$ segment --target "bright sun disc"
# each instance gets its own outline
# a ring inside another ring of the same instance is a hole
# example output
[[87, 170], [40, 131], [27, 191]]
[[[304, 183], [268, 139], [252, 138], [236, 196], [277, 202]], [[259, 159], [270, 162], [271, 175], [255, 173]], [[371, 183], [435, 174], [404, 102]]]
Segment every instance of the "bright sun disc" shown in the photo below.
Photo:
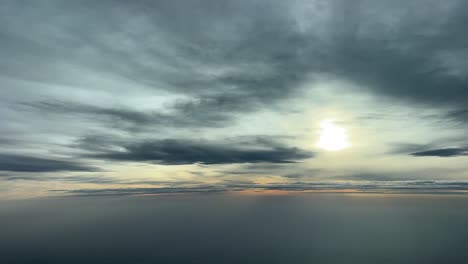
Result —
[[345, 128], [339, 126], [329, 119], [326, 119], [320, 122], [319, 139], [316, 146], [322, 149], [329, 151], [337, 151], [342, 150], [349, 147], [350, 145], [347, 132]]

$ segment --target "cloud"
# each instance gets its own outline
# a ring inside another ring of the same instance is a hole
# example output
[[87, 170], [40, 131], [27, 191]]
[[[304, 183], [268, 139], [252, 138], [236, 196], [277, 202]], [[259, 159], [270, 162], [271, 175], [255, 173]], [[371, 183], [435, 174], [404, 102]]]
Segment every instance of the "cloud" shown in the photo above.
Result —
[[58, 160], [52, 159], [10, 154], [0, 154], [0, 171], [23, 172], [47, 172], [70, 171], [98, 171], [98, 169], [94, 167], [88, 166], [74, 161]]
[[[110, 119], [115, 125], [119, 119], [131, 123], [132, 128], [158, 123], [168, 126], [196, 126], [217, 127], [225, 125], [234, 119], [233, 114], [252, 112], [265, 108], [273, 108], [288, 97], [301, 94], [301, 84], [311, 76], [323, 74], [355, 83], [379, 95], [401, 98], [417, 103], [459, 108], [468, 99], [467, 80], [463, 74], [468, 68], [463, 62], [467, 38], [464, 33], [468, 5], [463, 1], [453, 0], [448, 2], [430, 1], [431, 8], [421, 9], [421, 5], [428, 6], [427, 0], [400, 1], [396, 4], [364, 0], [356, 1], [352, 7], [345, 1], [315, 1], [309, 4], [299, 1], [286, 4], [282, 1], [231, 1], [221, 4], [208, 1], [196, 4], [186, 1], [175, 3], [160, 1], [154, 3], [118, 2], [109, 7], [107, 2], [92, 5], [52, 2], [24, 7], [11, 0], [5, 3], [4, 19], [8, 27], [0, 28], [6, 48], [2, 54], [4, 75], [17, 79], [57, 84], [66, 83], [72, 89], [84, 85], [72, 74], [83, 69], [99, 72], [110, 79], [132, 80], [136, 86], [188, 96], [192, 101], [173, 106], [174, 114], [148, 113], [122, 108], [100, 107], [74, 102], [65, 102], [66, 106], [49, 105], [45, 108], [63, 109], [65, 113], [75, 112], [99, 119]], [[60, 70], [63, 64], [74, 66], [65, 74], [49, 74]], [[100, 88], [93, 82], [87, 82], [86, 86]], [[101, 14], [106, 14], [107, 22], [101, 20]], [[57, 17], [56, 13], [69, 14]]]
[[435, 148], [435, 144], [431, 143], [432, 144], [425, 144], [407, 143], [395, 143], [391, 145], [391, 149], [388, 154], [402, 154], [407, 155], [408, 153], [417, 152], [422, 151], [420, 150]]
[[468, 109], [463, 108], [459, 108], [459, 109], [452, 111], [451, 111], [445, 115], [445, 119], [446, 118], [449, 120], [459, 121], [463, 123], [467, 122], [468, 120]]
[[223, 185], [202, 185], [187, 187], [171, 187], [149, 188], [114, 188], [92, 189], [58, 190], [50, 190], [50, 192], [66, 195], [79, 196], [115, 196], [138, 195], [164, 194], [185, 193], [202, 193], [248, 191], [263, 191], [267, 190], [272, 191], [305, 192], [328, 192], [365, 193], [389, 193], [412, 194], [464, 194], [468, 193], [468, 182], [462, 181], [445, 181], [429, 180], [427, 181], [417, 180], [395, 181], [351, 181], [319, 182], [295, 182], [284, 184], [267, 184], [243, 183], [231, 183], [227, 182]]
[[411, 155], [421, 157], [425, 156], [446, 157], [467, 156], [468, 156], [468, 148], [444, 148], [440, 149], [435, 149], [411, 153]]
[[425, 166], [427, 167], [416, 169], [406, 169], [395, 171], [385, 171], [377, 169], [373, 171], [367, 171], [362, 169], [358, 171], [341, 172], [339, 176], [334, 176], [330, 178], [334, 180], [359, 181], [371, 181], [376, 182], [383, 181], [381, 182], [389, 181], [387, 182], [396, 181], [422, 181], [426, 180], [447, 179], [455, 179], [454, 176], [464, 172], [466, 170], [463, 168], [452, 168], [432, 166]]
[[123, 181], [115, 178], [100, 176], [83, 175], [71, 176], [62, 176], [42, 175], [41, 174], [39, 178], [38, 175], [24, 174], [23, 172], [17, 173], [11, 173], [1, 175], [5, 180], [10, 181], [34, 181], [38, 182], [47, 181], [54, 181], [71, 182], [82, 183], [105, 184], [115, 184]]
[[[468, 6], [464, 1], [453, 0], [448, 2], [430, 1], [431, 8], [421, 9], [428, 2], [423, 0], [401, 1], [395, 4], [365, 0], [356, 1], [352, 7], [345, 1], [317, 1], [307, 5], [301, 0], [286, 4], [282, 1], [232, 1], [219, 4], [208, 1], [196, 4], [185, 1], [174, 3], [160, 1], [153, 3], [122, 2], [111, 4], [116, 8], [109, 8], [109, 3], [86, 5], [50, 3], [24, 7], [13, 1], [7, 1], [4, 15], [10, 30], [2, 30], [7, 49], [5, 61], [13, 70], [3, 69], [11, 77], [52, 83], [77, 80], [60, 80], [48, 73], [64, 62], [128, 79], [151, 87], [201, 98], [229, 94], [230, 98], [241, 98], [245, 106], [260, 103], [264, 105], [281, 100], [298, 91], [298, 85], [311, 74], [329, 74], [361, 84], [377, 93], [426, 103], [461, 104], [467, 100], [465, 71], [468, 65], [464, 64], [467, 37], [463, 34]], [[16, 17], [9, 15], [20, 9], [24, 11]], [[100, 19], [102, 13], [106, 14], [107, 23]], [[56, 18], [55, 13], [71, 14]], [[15, 70], [16, 65], [22, 70]], [[17, 62], [12, 64], [13, 57]]]
[[[170, 165], [191, 164], [223, 164], [246, 163], [292, 163], [301, 160], [313, 157], [313, 153], [294, 147], [289, 147], [270, 140], [261, 140], [255, 138], [250, 141], [236, 141], [220, 143], [215, 141], [201, 141], [186, 139], [176, 139], [148, 140], [136, 142], [122, 142], [112, 141], [104, 142], [102, 147], [98, 149], [91, 146], [91, 153], [84, 156], [91, 158], [118, 161], [128, 161], [145, 162]], [[80, 143], [85, 149], [89, 146], [86, 141]]]
[[171, 105], [167, 106], [164, 112], [152, 111], [134, 110], [127, 107], [120, 107], [98, 106], [74, 102], [68, 102], [56, 100], [51, 100], [32, 103], [23, 103], [24, 109], [59, 115], [68, 115], [74, 117], [80, 117], [107, 124], [108, 126], [132, 131], [149, 130], [155, 127], [163, 127], [167, 128], [174, 127], [178, 128], [189, 127], [210, 127], [214, 128], [229, 125], [235, 117], [235, 113], [247, 112], [253, 110], [253, 105], [247, 106], [243, 97], [232, 96], [228, 94], [214, 96], [209, 96], [200, 99], [180, 100]]
[[198, 181], [185, 181], [180, 180], [174, 181], [150, 180], [139, 180], [125, 179], [119, 178], [100, 175], [46, 175], [42, 174], [39, 178], [38, 175], [32, 174], [26, 174], [23, 172], [11, 173], [13, 172], [7, 172], [9, 173], [0, 174], [0, 179], [8, 181], [22, 181], [45, 182], [53, 181], [56, 182], [83, 183], [100, 184], [108, 186], [109, 185], [125, 186], [144, 185], [150, 185], [165, 186], [170, 187], [196, 185], [201, 183]]
[[[462, 1], [450, 1], [451, 6], [433, 1], [434, 7], [420, 12], [419, 6], [424, 1], [411, 1], [411, 6], [405, 4], [399, 5], [391, 5], [368, 1], [358, 1], [358, 6], [346, 9], [346, 16], [341, 20], [347, 23], [338, 39], [347, 40], [338, 43], [338, 52], [335, 57], [338, 68], [336, 72], [366, 86], [371, 90], [381, 95], [386, 95], [433, 106], [436, 104], [448, 106], [462, 106], [468, 97], [468, 92], [463, 88], [467, 83], [466, 77], [449, 74], [448, 70], [438, 58], [447, 53], [455, 53], [466, 48], [467, 37], [462, 32], [463, 25], [467, 22], [466, 12], [468, 5]], [[455, 67], [463, 68], [468, 66], [460, 64]], [[447, 16], [434, 18], [435, 14]], [[407, 34], [407, 32], [421, 32], [418, 34]], [[366, 5], [365, 9], [358, 7]], [[397, 23], [391, 19], [398, 19]]]
[[214, 186], [200, 186], [196, 187], [171, 187], [149, 188], [122, 188], [100, 189], [87, 189], [65, 190], [52, 190], [49, 192], [62, 193], [69, 195], [78, 196], [112, 196], [139, 195], [162, 194], [192, 193], [204, 193], [225, 192], [227, 189]]
[[[403, 154], [407, 155], [408, 154], [412, 156], [419, 157], [431, 156], [438, 157], [449, 157], [464, 156], [468, 155], [468, 148], [450, 147], [452, 148], [439, 148], [436, 146], [443, 144], [443, 142], [441, 143], [434, 142], [429, 144], [412, 144], [408, 143], [394, 144], [390, 154]], [[457, 139], [453, 139], [456, 141], [461, 141]]]
[[[69, 2], [54, 0], [22, 4], [14, 0], [4, 0], [0, 13], [0, 78], [3, 85], [0, 91], [0, 132], [5, 138], [0, 140], [5, 152], [18, 150], [25, 154], [17, 160], [9, 160], [1, 166], [20, 171], [93, 171], [91, 167], [74, 160], [80, 159], [152, 163], [169, 165], [188, 164], [247, 164], [238, 170], [219, 169], [220, 175], [253, 173], [299, 180], [330, 175], [325, 171], [314, 171], [294, 163], [315, 156], [310, 151], [284, 144], [239, 139], [225, 140], [227, 136], [251, 134], [283, 133], [287, 135], [300, 135], [295, 144], [301, 144], [310, 131], [294, 129], [303, 125], [298, 119], [283, 115], [297, 109], [305, 109], [297, 113], [311, 124], [329, 107], [346, 108], [345, 104], [360, 105], [347, 116], [353, 117], [361, 111], [370, 112], [362, 120], [374, 119], [382, 130], [403, 118], [423, 120], [419, 115], [395, 115], [391, 121], [373, 110], [395, 111], [379, 102], [397, 101], [418, 113], [422, 109], [430, 109], [433, 117], [467, 124], [466, 103], [468, 99], [468, 36], [466, 32], [468, 3], [462, 0], [401, 0], [389, 1], [355, 0], [352, 4], [344, 0], [283, 1], [279, 0], [131, 1], [85, 1]], [[450, 157], [465, 155], [464, 148], [441, 148], [445, 146], [466, 146], [446, 141], [442, 144], [412, 145], [400, 146], [389, 154]], [[60, 153], [68, 153], [72, 161], [33, 157], [27, 152], [32, 149]], [[320, 93], [330, 85], [341, 94], [324, 99]], [[369, 94], [375, 104], [359, 104], [361, 92]], [[354, 123], [349, 128], [356, 132], [356, 141], [365, 129], [357, 129], [358, 124]], [[439, 132], [435, 130], [424, 138], [437, 138]], [[396, 130], [387, 134], [397, 137], [403, 135]], [[417, 127], [411, 137], [427, 128]], [[250, 164], [259, 165], [256, 169], [248, 168]], [[346, 96], [344, 106], [338, 102]], [[373, 176], [362, 174], [361, 179]]]
[[[199, 111], [186, 111], [187, 114], [219, 115], [223, 113], [253, 111], [260, 105], [265, 108], [297, 91], [297, 85], [308, 73], [300, 51], [309, 45], [296, 29], [294, 19], [281, 15], [280, 1], [272, 5], [266, 1], [257, 3], [229, 1], [227, 6], [222, 5], [213, 9], [207, 1], [202, 8], [195, 7], [199, 12], [182, 11], [193, 5], [189, 2], [173, 4], [162, 1], [145, 5], [138, 3], [117, 3], [115, 10], [105, 4], [93, 5], [92, 10], [83, 5], [79, 7], [79, 14], [75, 5], [56, 4], [22, 7], [13, 2], [6, 3], [11, 13], [20, 8], [28, 15], [22, 19], [9, 16], [10, 30], [4, 30], [3, 38], [7, 40], [9, 51], [2, 55], [9, 57], [8, 62], [14, 58], [17, 63], [10, 63], [10, 68], [4, 68], [5, 74], [11, 78], [53, 84], [81, 85], [80, 81], [67, 73], [51, 75], [50, 71], [65, 71], [70, 65], [80, 72], [82, 68], [99, 72], [110, 78], [123, 78], [157, 91], [165, 90], [194, 98], [196, 103], [180, 105], [179, 110], [194, 108]], [[96, 10], [107, 13], [108, 19], [117, 22], [111, 27], [102, 21], [99, 14], [96, 18]], [[35, 25], [38, 19], [48, 26], [29, 29], [30, 34], [21, 34], [27, 25]], [[126, 112], [106, 111], [108, 116], [129, 117]], [[58, 21], [52, 16], [54, 12], [69, 14]], [[135, 116], [133, 112], [129, 118], [143, 119], [141, 115]], [[62, 70], [56, 66], [66, 64]], [[74, 33], [72, 27], [79, 31]], [[50, 17], [45, 21], [41, 18]], [[80, 29], [75, 28], [80, 23]], [[20, 69], [9, 70], [15, 67]]]

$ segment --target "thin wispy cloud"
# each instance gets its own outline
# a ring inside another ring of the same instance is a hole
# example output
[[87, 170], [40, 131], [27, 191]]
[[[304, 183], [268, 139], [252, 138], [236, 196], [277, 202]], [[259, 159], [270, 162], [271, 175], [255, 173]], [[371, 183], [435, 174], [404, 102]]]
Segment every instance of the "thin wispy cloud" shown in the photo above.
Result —
[[78, 162], [67, 160], [53, 159], [37, 157], [19, 155], [13, 154], [0, 154], [0, 171], [17, 172], [46, 172], [69, 171], [87, 171], [91, 172], [100, 170], [98, 168], [86, 165]]
[[355, 182], [351, 181], [343, 182], [295, 182], [287, 184], [264, 184], [242, 183], [231, 183], [220, 185], [195, 185], [188, 187], [161, 187], [139, 188], [116, 188], [61, 190], [50, 190], [52, 195], [83, 196], [116, 196], [139, 195], [166, 194], [201, 193], [232, 193], [249, 191], [253, 192], [270, 191], [277, 191], [299, 193], [315, 192], [338, 193], [369, 193], [392, 194], [468, 194], [468, 182], [464, 181], [403, 181], [367, 181]]

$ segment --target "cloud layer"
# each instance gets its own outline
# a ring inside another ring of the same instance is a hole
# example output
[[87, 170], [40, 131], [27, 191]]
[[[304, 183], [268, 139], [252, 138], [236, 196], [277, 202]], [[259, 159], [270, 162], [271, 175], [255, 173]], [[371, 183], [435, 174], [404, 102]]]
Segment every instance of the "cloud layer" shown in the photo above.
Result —
[[130, 188], [94, 189], [56, 190], [51, 190], [57, 194], [66, 195], [89, 196], [115, 196], [138, 195], [165, 194], [190, 193], [234, 192], [251, 191], [255, 192], [264, 191], [304, 192], [325, 192], [332, 193], [336, 192], [353, 193], [376, 193], [399, 194], [468, 194], [468, 182], [446, 181], [368, 181], [354, 182], [350, 182], [296, 182], [288, 184], [262, 184], [242, 183], [222, 185], [218, 186], [202, 185], [187, 187]]
[[[331, 179], [341, 172], [361, 170], [396, 174], [404, 168], [419, 172], [425, 157], [446, 157], [437, 169], [462, 171], [465, 165], [450, 161], [466, 155], [468, 83], [468, 36], [466, 32], [468, 5], [464, 0], [411, 0], [383, 1], [361, 0], [351, 2], [344, 0], [282, 1], [278, 0], [128, 1], [89, 1], [66, 2], [55, 0], [25, 4], [12, 0], [5, 0], [0, 11], [0, 134], [0, 171], [20, 173], [90, 172], [112, 170], [133, 177], [143, 174], [166, 179], [162, 175], [130, 169], [135, 163], [180, 166], [180, 175], [204, 164], [200, 179], [209, 174], [242, 175], [242, 179], [260, 174], [270, 180], [318, 177]], [[355, 143], [348, 154], [322, 155], [314, 146], [315, 126], [330, 113], [343, 120]], [[270, 169], [248, 169], [251, 163]], [[459, 173], [452, 178], [465, 179], [468, 175]], [[393, 142], [406, 142], [392, 150]], [[389, 163], [400, 167], [391, 171]], [[281, 164], [295, 165], [280, 168]]]

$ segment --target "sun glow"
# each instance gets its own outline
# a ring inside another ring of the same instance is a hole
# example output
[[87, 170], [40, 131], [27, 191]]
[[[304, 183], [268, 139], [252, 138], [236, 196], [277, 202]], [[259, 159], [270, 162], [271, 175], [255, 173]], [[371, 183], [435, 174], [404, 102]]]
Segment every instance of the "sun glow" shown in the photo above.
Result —
[[319, 139], [316, 146], [322, 149], [329, 151], [337, 151], [345, 149], [351, 146], [351, 145], [348, 139], [348, 135], [346, 129], [336, 124], [332, 119], [326, 119], [320, 122]]

